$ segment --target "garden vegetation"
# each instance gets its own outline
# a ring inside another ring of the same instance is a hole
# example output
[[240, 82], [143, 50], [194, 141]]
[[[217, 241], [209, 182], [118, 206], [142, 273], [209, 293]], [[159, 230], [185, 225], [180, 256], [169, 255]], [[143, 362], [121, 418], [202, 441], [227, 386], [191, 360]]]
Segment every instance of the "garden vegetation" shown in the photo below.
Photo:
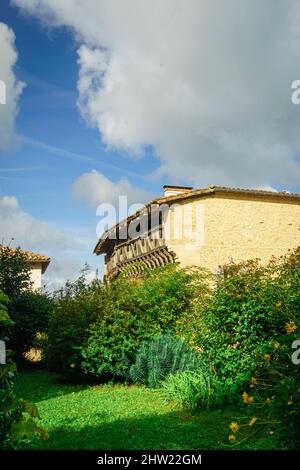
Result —
[[[45, 366], [62, 377], [75, 382], [85, 380], [96, 383], [135, 384], [157, 389], [165, 401], [180, 408], [215, 412], [228, 409], [231, 416], [224, 425], [225, 439], [224, 446], [242, 448], [259, 434], [276, 437], [277, 448], [300, 448], [300, 366], [292, 359], [294, 342], [299, 338], [300, 316], [300, 248], [279, 259], [274, 259], [265, 267], [256, 260], [225, 266], [223, 274], [214, 275], [198, 268], [181, 269], [172, 265], [152, 271], [145, 270], [143, 275], [136, 279], [120, 277], [104, 286], [98, 279], [88, 284], [84, 271], [76, 282], [68, 284], [51, 298], [42, 299], [41, 319], [34, 323], [39, 316], [33, 315], [34, 309], [21, 309], [28, 320], [28, 326], [33, 323], [32, 332], [44, 331], [43, 358]], [[33, 342], [22, 338], [23, 347], [14, 345], [21, 352]]]
[[153, 271], [145, 271], [144, 276], [137, 279], [120, 278], [103, 287], [99, 280], [87, 285], [84, 275], [75, 283], [67, 285], [56, 300], [54, 311], [50, 319], [45, 360], [54, 370], [70, 374], [84, 374], [98, 381], [134, 382], [153, 387], [161, 386], [165, 396], [183, 406], [194, 408], [213, 408], [228, 406], [244, 407], [249, 413], [249, 419], [240, 424], [235, 416], [228, 426], [228, 439], [234, 446], [240, 440], [248, 439], [260, 426], [278, 434], [284, 446], [294, 447], [299, 445], [300, 381], [300, 367], [292, 363], [292, 344], [299, 332], [300, 312], [300, 249], [284, 257], [272, 260], [265, 268], [256, 260], [226, 266], [223, 275], [213, 276], [200, 269], [180, 269], [170, 266]]

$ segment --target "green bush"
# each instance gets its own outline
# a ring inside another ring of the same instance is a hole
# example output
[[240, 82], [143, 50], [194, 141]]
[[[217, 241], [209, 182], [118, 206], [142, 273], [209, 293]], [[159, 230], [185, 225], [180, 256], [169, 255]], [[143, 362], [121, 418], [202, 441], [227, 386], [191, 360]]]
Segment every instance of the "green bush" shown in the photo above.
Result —
[[221, 386], [218, 382], [214, 373], [206, 367], [202, 367], [195, 371], [184, 371], [169, 375], [166, 380], [162, 384], [162, 391], [165, 398], [171, 402], [183, 407], [208, 409], [217, 406], [221, 401], [219, 396], [219, 392], [223, 394]]
[[199, 364], [199, 353], [190, 347], [186, 341], [174, 335], [167, 334], [163, 334], [155, 337], [148, 342], [144, 342], [139, 349], [136, 355], [135, 362], [130, 369], [130, 378], [136, 383], [144, 384], [150, 387], [156, 387], [171, 374], [173, 374], [179, 371], [192, 370], [196, 369]]
[[[266, 431], [277, 435], [283, 447], [291, 449], [299, 449], [300, 443], [299, 423], [300, 419], [300, 365], [293, 362], [292, 357], [295, 346], [299, 349], [296, 355], [299, 359], [300, 353], [299, 345], [300, 317], [300, 248], [278, 262], [274, 261], [272, 266], [273, 276], [269, 280], [270, 284], [268, 291], [272, 293], [273, 289], [280, 298], [276, 302], [273, 311], [279, 322], [276, 329], [271, 330], [273, 335], [261, 347], [255, 356], [256, 362], [252, 377], [244, 384], [243, 393], [239, 396], [239, 401], [244, 403], [248, 411], [248, 423], [238, 421], [236, 426], [229, 428], [234, 431], [230, 439], [237, 445], [241, 439], [250, 438], [254, 432], [253, 427], [264, 427]], [[274, 304], [274, 293], [269, 299], [270, 305]], [[276, 320], [271, 320], [272, 324]]]
[[263, 352], [270, 342], [279, 338], [284, 330], [284, 324], [297, 316], [299, 319], [299, 283], [292, 282], [291, 274], [287, 275], [287, 271], [284, 267], [286, 261], [282, 260], [277, 261], [273, 260], [267, 267], [261, 267], [257, 261], [251, 261], [228, 267], [226, 277], [218, 279], [218, 284], [210, 301], [203, 310], [198, 312], [198, 330], [194, 341], [215, 368], [226, 386], [230, 388], [233, 395], [240, 392], [244, 382], [250, 379], [256, 368], [257, 359]]
[[[43, 429], [37, 426], [33, 418], [38, 418], [38, 412], [36, 406], [28, 402], [21, 399], [17, 399], [14, 393], [14, 386], [13, 379], [16, 372], [16, 366], [11, 357], [11, 351], [7, 350], [5, 364], [0, 364], [0, 450], [13, 448], [21, 439], [28, 438], [34, 434], [38, 434], [47, 439], [47, 432]], [[8, 312], [9, 299], [0, 289], [0, 340], [5, 342], [9, 339], [14, 323], [10, 318]]]
[[95, 281], [89, 285], [86, 279], [84, 271], [75, 283], [68, 282], [64, 288], [56, 294], [53, 311], [50, 317], [44, 354], [46, 363], [50, 369], [69, 375], [80, 373], [81, 353], [81, 348], [89, 333], [89, 326], [94, 322], [97, 317], [101, 317], [105, 308], [109, 308], [108, 302], [104, 302], [105, 293], [103, 286], [99, 281]]
[[44, 294], [41, 294], [37, 292], [26, 291], [21, 293], [17, 296], [13, 296], [10, 308], [9, 310], [11, 318], [14, 322], [14, 327], [9, 344], [10, 348], [15, 351], [17, 361], [21, 360], [23, 354], [35, 345], [37, 334], [45, 332], [53, 307], [53, 299]]
[[19, 363], [23, 358], [23, 353], [27, 351], [34, 345], [36, 334], [44, 332], [47, 325], [52, 308], [52, 301], [48, 296], [31, 290], [30, 271], [27, 258], [20, 249], [12, 250], [3, 246], [0, 252], [0, 288], [10, 298], [9, 309], [9, 314], [14, 323], [14, 327], [10, 336], [9, 343], [9, 347], [14, 351], [14, 359]]
[[181, 270], [172, 265], [152, 271], [146, 272], [143, 277], [137, 280], [131, 279], [119, 279], [112, 282], [105, 290], [105, 303], [111, 307], [105, 309], [104, 313], [90, 328], [89, 336], [82, 349], [82, 367], [85, 372], [99, 378], [104, 378], [108, 376], [115, 378], [128, 378], [130, 368], [133, 362], [137, 351], [143, 341], [147, 341], [154, 336], [164, 332], [174, 332], [177, 327], [181, 317], [186, 315], [191, 309], [193, 298], [195, 273]]

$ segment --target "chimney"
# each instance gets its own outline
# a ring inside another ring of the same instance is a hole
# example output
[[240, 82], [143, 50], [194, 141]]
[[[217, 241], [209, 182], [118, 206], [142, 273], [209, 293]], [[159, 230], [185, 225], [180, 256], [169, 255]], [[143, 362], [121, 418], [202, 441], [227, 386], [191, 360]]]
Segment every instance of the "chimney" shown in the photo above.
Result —
[[187, 192], [193, 190], [193, 187], [181, 186], [164, 185], [163, 188], [165, 197], [172, 196]]

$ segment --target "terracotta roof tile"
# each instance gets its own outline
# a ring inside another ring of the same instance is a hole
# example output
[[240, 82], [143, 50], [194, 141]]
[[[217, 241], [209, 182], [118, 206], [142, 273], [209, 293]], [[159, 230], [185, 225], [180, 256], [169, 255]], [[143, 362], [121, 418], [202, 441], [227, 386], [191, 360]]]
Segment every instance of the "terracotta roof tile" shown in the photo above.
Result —
[[18, 249], [15, 249], [3, 246], [4, 245], [0, 245], [0, 254], [2, 249], [8, 248], [12, 253], [17, 252], [18, 252], [25, 256], [28, 260], [28, 261], [35, 262], [49, 263], [50, 262], [50, 258], [46, 256], [35, 253], [30, 251]]

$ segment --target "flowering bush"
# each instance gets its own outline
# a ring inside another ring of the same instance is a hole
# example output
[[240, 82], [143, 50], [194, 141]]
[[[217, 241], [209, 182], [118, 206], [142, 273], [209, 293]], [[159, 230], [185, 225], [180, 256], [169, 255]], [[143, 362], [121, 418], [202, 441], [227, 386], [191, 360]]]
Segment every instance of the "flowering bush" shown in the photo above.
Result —
[[[300, 341], [297, 341], [300, 333], [300, 250], [298, 249], [289, 256], [281, 259], [279, 263], [273, 263], [273, 277], [270, 281], [276, 285], [281, 297], [277, 302], [274, 310], [280, 320], [279, 328], [273, 332], [273, 338], [266, 342], [255, 355], [255, 369], [251, 378], [247, 381], [241, 399], [247, 407], [249, 417], [248, 422], [242, 422], [238, 423], [234, 421], [229, 425], [231, 431], [229, 442], [239, 443], [240, 439], [245, 438], [244, 434], [251, 436], [254, 431], [254, 427], [263, 426], [269, 434], [273, 435], [279, 439], [283, 447], [298, 449], [300, 444], [300, 366], [298, 358], [300, 358]], [[292, 350], [295, 345], [299, 347], [298, 351]], [[293, 355], [298, 360], [292, 360]]]
[[198, 329], [193, 340], [203, 352], [231, 392], [233, 398], [242, 391], [243, 384], [249, 380], [256, 371], [258, 358], [270, 354], [269, 345], [276, 341], [281, 343], [284, 336], [295, 331], [296, 326], [299, 322], [300, 302], [299, 267], [300, 249], [284, 258], [274, 260], [266, 267], [262, 267], [258, 261], [250, 261], [228, 267], [226, 277], [218, 279], [218, 284], [209, 304], [198, 314]]

